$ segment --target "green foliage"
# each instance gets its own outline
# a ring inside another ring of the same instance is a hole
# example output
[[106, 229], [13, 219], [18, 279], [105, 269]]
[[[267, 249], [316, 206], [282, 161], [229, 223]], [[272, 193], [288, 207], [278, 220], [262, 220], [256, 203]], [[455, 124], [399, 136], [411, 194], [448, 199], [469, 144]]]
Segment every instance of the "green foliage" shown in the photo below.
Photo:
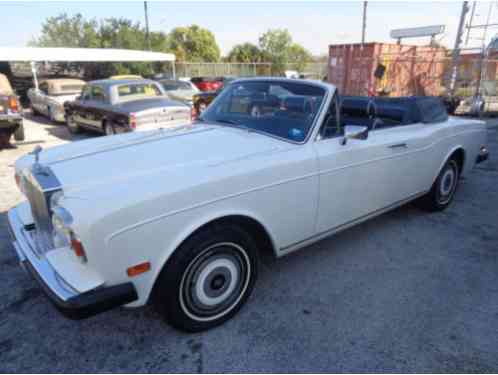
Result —
[[293, 42], [289, 31], [285, 29], [275, 29], [273, 30], [269, 30], [259, 38], [259, 43], [262, 55], [268, 61], [272, 62], [272, 70], [274, 74], [282, 75], [285, 70], [288, 63], [292, 64], [293, 68], [299, 71], [303, 70], [307, 62], [311, 61], [312, 58], [310, 53], [305, 48], [298, 44]]
[[[109, 18], [99, 21], [95, 19], [86, 20], [80, 13], [72, 16], [63, 13], [55, 17], [48, 17], [42, 26], [41, 36], [29, 44], [44, 47], [118, 48], [141, 50], [147, 49], [145, 29], [139, 24], [123, 18]], [[302, 46], [293, 42], [289, 31], [285, 29], [272, 29], [261, 35], [259, 39], [259, 46], [249, 43], [245, 43], [234, 46], [225, 60], [231, 62], [251, 63], [256, 62], [272, 62], [272, 73], [281, 75], [288, 66], [294, 70], [302, 71], [307, 63], [312, 60], [311, 54]], [[168, 34], [161, 32], [150, 32], [151, 50], [161, 52], [171, 52], [175, 54], [178, 62], [220, 62], [220, 50], [212, 33], [208, 30], [195, 25], [184, 27], [177, 27]], [[105, 77], [117, 74], [137, 74], [146, 76], [158, 71], [166, 71], [168, 64], [160, 63], [98, 63], [93, 64], [85, 64], [85, 73], [87, 77]]]
[[42, 26], [41, 36], [38, 40], [34, 40], [29, 44], [41, 47], [71, 47], [92, 48], [99, 47], [99, 37], [97, 33], [97, 24], [96, 20], [85, 20], [80, 13], [70, 17], [65, 13], [55, 17], [49, 17]]
[[178, 61], [201, 62], [216, 62], [220, 60], [220, 50], [216, 42], [214, 35], [208, 30], [195, 25], [192, 25], [188, 27], [178, 27], [172, 30], [169, 36], [169, 45], [171, 50], [176, 56]]
[[252, 63], [253, 62], [263, 62], [263, 55], [259, 47], [251, 43], [244, 43], [234, 46], [229, 53], [226, 59], [227, 62]]
[[312, 61], [312, 55], [302, 46], [293, 42], [288, 48], [287, 53], [287, 63], [294, 67], [294, 69], [300, 72], [303, 72], [305, 68], [307, 63]]
[[[35, 46], [46, 47], [112, 48], [143, 50], [147, 48], [145, 29], [139, 24], [123, 18], [108, 18], [98, 22], [94, 19], [86, 20], [80, 13], [71, 17], [64, 13], [58, 16], [48, 18], [43, 24], [40, 38], [33, 40], [30, 44]], [[203, 61], [214, 62], [220, 59], [220, 51], [213, 34], [208, 30], [193, 25], [189, 27], [175, 28], [169, 36], [162, 32], [150, 32], [151, 50], [159, 52], [175, 52], [178, 61]], [[169, 64], [163, 63], [129, 63], [88, 63], [84, 65], [85, 77], [90, 78], [101, 78], [119, 74], [138, 74], [144, 76], [150, 75], [154, 72], [169, 70]]]

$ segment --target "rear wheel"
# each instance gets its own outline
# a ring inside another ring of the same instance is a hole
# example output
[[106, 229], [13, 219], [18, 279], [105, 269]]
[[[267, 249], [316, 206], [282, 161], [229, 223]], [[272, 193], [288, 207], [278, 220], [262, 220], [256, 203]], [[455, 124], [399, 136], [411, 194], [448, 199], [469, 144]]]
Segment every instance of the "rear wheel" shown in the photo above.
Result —
[[115, 130], [113, 126], [107, 122], [104, 122], [103, 126], [104, 128], [105, 135], [107, 135], [107, 136], [116, 134]]
[[439, 174], [430, 191], [416, 202], [419, 207], [428, 211], [442, 211], [448, 207], [453, 199], [457, 187], [459, 176], [459, 165], [455, 158], [451, 158], [446, 163]]
[[25, 135], [23, 123], [20, 123], [18, 127], [14, 133], [14, 139], [17, 141], [24, 141], [25, 139]]
[[248, 233], [240, 227], [233, 225], [222, 225], [201, 230], [183, 243], [172, 256], [158, 278], [154, 291], [154, 301], [169, 323], [176, 328], [188, 332], [195, 332], [209, 329], [222, 323], [234, 316], [243, 305], [251, 293], [257, 276], [257, 269], [258, 261], [256, 244]]

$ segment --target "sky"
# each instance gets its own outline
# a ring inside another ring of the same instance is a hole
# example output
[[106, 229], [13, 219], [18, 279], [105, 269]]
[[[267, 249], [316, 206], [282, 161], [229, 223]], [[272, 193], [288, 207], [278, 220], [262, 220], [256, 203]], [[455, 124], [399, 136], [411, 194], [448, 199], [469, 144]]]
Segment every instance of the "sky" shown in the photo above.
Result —
[[[167, 32], [175, 27], [196, 24], [211, 30], [214, 34], [223, 54], [227, 53], [236, 43], [251, 42], [257, 44], [259, 36], [269, 29], [284, 28], [289, 29], [294, 41], [301, 44], [315, 55], [326, 55], [329, 44], [357, 42], [361, 41], [362, 1], [337, 2], [289, 1], [267, 2], [219, 2], [205, 1], [191, 2], [187, 1], [173, 2], [148, 1], [150, 30]], [[43, 1], [35, 2], [13, 1], [0, 1], [0, 11], [3, 16], [0, 25], [0, 46], [24, 46], [31, 40], [39, 35], [43, 21], [48, 17], [57, 15], [63, 12], [70, 14], [80, 13], [87, 18], [124, 17], [144, 24], [143, 1], [90, 2], [70, 1]], [[446, 47], [453, 47], [462, 5], [461, 1], [449, 2], [426, 2], [422, 1], [396, 2], [368, 1], [366, 40], [370, 42], [394, 42], [389, 36], [389, 30], [399, 28], [444, 24], [446, 28], [444, 33], [437, 38]], [[478, 2], [474, 23], [484, 23], [491, 3]], [[469, 46], [480, 46], [481, 42], [475, 38], [482, 37], [482, 30], [474, 29]], [[495, 0], [492, 6], [491, 21], [498, 21], [498, 4]], [[428, 38], [405, 40], [411, 44], [428, 43]], [[489, 39], [498, 29], [488, 31]]]

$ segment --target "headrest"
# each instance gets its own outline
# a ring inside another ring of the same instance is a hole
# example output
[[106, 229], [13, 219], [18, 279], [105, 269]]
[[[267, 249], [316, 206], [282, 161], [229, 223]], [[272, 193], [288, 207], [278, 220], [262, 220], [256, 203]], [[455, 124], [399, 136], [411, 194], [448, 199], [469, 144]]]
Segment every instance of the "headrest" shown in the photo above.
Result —
[[283, 103], [283, 107], [289, 111], [303, 113], [311, 113], [312, 111], [312, 105], [310, 101], [307, 97], [301, 96], [293, 96], [285, 98], [285, 99]]

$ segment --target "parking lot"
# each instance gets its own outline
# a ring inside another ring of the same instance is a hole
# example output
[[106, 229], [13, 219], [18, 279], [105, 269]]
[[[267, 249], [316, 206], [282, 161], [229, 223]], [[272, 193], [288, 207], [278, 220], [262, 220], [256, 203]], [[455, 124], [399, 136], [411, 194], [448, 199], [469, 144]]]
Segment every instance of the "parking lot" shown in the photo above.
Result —
[[[38, 144], [45, 148], [71, 141], [64, 125], [54, 125], [28, 114], [25, 122], [26, 138], [15, 150], [0, 150], [0, 372], [347, 372], [498, 372], [498, 140], [496, 119], [488, 120], [490, 160], [480, 165], [460, 183], [455, 200], [448, 210], [430, 215], [408, 205], [353, 228], [282, 259], [263, 264], [255, 290], [248, 303], [236, 317], [219, 328], [199, 334], [183, 334], [171, 329], [151, 307], [134, 310], [119, 309], [82, 321], [72, 321], [62, 317], [48, 301], [34, 280], [19, 267], [8, 237], [6, 211], [22, 199], [13, 179], [13, 162]], [[78, 139], [94, 137], [84, 133]]]

